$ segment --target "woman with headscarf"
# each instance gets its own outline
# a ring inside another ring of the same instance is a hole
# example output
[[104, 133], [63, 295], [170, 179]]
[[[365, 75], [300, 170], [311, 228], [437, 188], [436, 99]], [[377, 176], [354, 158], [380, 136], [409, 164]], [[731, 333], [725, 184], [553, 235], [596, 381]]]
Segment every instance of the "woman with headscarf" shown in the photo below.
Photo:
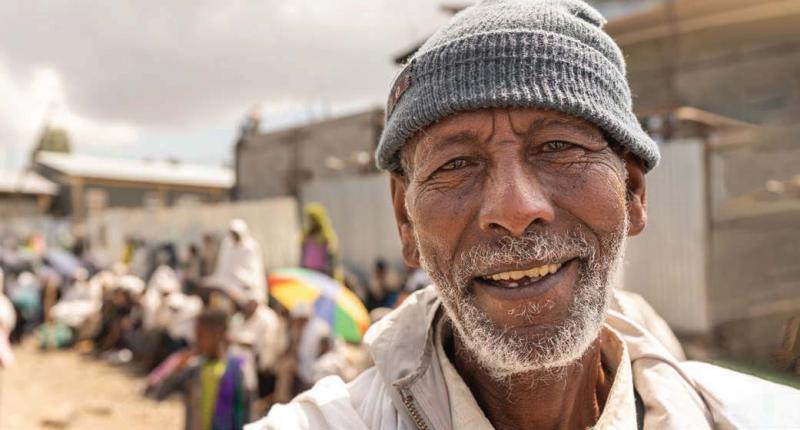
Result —
[[325, 209], [320, 203], [308, 203], [304, 209], [304, 228], [301, 247], [301, 266], [310, 269], [325, 273], [341, 281], [343, 280], [342, 272], [338, 259], [338, 239]]

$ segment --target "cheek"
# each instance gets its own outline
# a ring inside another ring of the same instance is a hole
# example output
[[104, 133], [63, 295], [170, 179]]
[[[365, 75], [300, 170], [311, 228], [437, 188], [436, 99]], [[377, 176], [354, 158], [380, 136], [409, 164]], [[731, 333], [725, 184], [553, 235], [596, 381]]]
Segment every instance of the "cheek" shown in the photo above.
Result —
[[567, 211], [585, 224], [592, 230], [596, 232], [605, 232], [614, 231], [620, 227], [626, 216], [625, 183], [615, 168], [604, 163], [583, 164], [579, 168], [571, 169], [566, 172], [562, 171], [559, 175], [549, 175], [546, 180], [550, 189], [554, 190], [552, 198], [556, 205]]
[[412, 196], [409, 207], [414, 223], [414, 227], [423, 252], [434, 249], [436, 259], [444, 259], [451, 260], [462, 237], [467, 230], [475, 207], [475, 192], [466, 192], [466, 189], [452, 189], [447, 191], [431, 190], [432, 191], [422, 190]]

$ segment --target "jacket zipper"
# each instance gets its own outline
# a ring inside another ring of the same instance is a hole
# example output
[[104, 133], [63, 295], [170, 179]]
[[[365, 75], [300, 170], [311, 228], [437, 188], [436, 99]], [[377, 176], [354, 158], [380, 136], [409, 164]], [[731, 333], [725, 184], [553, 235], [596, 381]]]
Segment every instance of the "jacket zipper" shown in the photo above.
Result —
[[413, 397], [401, 391], [401, 397], [404, 404], [409, 413], [413, 420], [418, 430], [430, 430], [430, 428], [416, 408], [414, 404]]

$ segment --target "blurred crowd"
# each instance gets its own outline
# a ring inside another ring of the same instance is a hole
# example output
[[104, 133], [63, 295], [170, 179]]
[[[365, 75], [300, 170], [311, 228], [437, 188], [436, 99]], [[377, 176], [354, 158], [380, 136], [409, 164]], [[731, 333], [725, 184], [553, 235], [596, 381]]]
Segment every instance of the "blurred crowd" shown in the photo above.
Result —
[[[321, 317], [312, 302], [288, 307], [270, 295], [261, 247], [252, 237], [244, 220], [234, 219], [223, 234], [206, 233], [199, 242], [181, 246], [129, 237], [122, 255], [112, 258], [92, 252], [80, 237], [67, 244], [47, 244], [40, 234], [24, 238], [5, 237], [0, 248], [0, 367], [14, 365], [13, 345], [31, 337], [42, 351], [71, 348], [87, 356], [121, 366], [130, 366], [142, 375], [145, 388], [142, 394], [159, 400], [177, 392], [186, 400], [186, 428], [238, 428], [263, 414], [275, 403], [286, 402], [327, 375], [337, 375], [349, 382], [373, 363], [360, 343], [338, 336], [330, 320]], [[429, 284], [423, 271], [409, 271], [403, 276], [381, 259], [376, 259], [372, 273], [365, 280], [343, 269], [338, 253], [338, 240], [323, 207], [314, 203], [305, 208], [300, 263], [302, 268], [324, 274], [354, 293], [364, 304], [372, 322], [382, 317], [412, 292]]]

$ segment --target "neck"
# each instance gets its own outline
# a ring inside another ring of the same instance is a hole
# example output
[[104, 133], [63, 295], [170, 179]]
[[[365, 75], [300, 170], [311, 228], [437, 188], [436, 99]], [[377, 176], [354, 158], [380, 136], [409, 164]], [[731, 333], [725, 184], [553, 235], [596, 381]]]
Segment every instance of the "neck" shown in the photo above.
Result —
[[464, 345], [454, 336], [452, 357], [459, 373], [470, 388], [482, 410], [494, 427], [499, 430], [525, 428], [548, 429], [585, 429], [595, 424], [603, 409], [611, 384], [603, 370], [600, 351], [600, 337], [581, 358], [571, 365], [558, 369], [535, 370], [499, 381], [493, 378], [471, 358]]

